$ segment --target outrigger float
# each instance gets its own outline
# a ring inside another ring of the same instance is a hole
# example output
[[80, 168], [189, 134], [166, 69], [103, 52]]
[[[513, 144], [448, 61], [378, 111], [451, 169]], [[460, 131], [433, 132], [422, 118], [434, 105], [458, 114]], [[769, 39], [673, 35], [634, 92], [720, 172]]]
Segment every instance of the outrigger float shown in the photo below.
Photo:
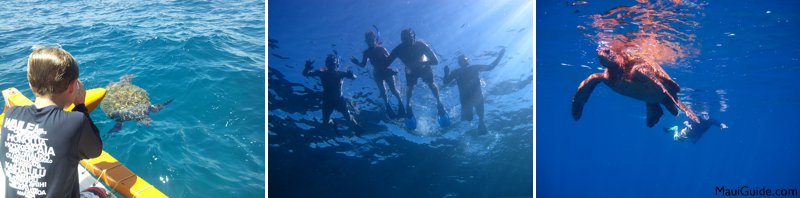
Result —
[[[90, 159], [81, 160], [78, 166], [80, 189], [85, 189], [92, 186], [101, 188], [108, 192], [109, 197], [116, 197], [114, 193], [126, 198], [153, 197], [153, 198], [168, 197], [155, 187], [134, 173], [115, 158], [104, 150], [103, 150], [100, 156]], [[5, 111], [11, 106], [20, 106], [33, 105], [33, 102], [22, 94], [17, 89], [12, 87], [1, 91], [5, 100], [5, 106], [2, 114], [0, 114], [0, 126], [2, 126]], [[100, 103], [106, 94], [105, 88], [96, 88], [94, 89], [86, 90], [86, 95], [85, 104], [89, 112], [93, 111]], [[74, 106], [72, 103], [69, 107], [65, 108], [66, 111], [71, 111]], [[0, 188], [4, 188], [1, 184]]]

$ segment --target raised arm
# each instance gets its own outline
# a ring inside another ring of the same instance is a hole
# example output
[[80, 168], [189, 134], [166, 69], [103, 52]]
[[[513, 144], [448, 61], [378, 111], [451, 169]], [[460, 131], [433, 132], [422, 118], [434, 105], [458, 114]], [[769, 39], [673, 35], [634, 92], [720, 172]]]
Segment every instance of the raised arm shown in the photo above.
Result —
[[363, 54], [361, 62], [359, 62], [357, 58], [353, 56], [352, 58], [351, 56], [351, 62], [361, 67], [365, 67], [367, 63], [368, 59], [367, 52], [366, 50]]
[[72, 110], [80, 112], [85, 115], [83, 121], [80, 132], [79, 147], [79, 154], [81, 159], [87, 159], [96, 157], [100, 155], [102, 151], [103, 144], [100, 138], [98, 128], [94, 124], [89, 115], [87, 107], [83, 104], [77, 104]]
[[505, 53], [505, 48], [504, 48], [502, 49], [501, 49], [496, 60], [489, 65], [482, 65], [480, 69], [482, 71], [486, 71], [491, 70], [497, 66], [504, 55]]
[[313, 60], [307, 60], [304, 66], [304, 70], [302, 71], [302, 75], [307, 77], [311, 76], [315, 76], [318, 75], [318, 72], [314, 71], [310, 71], [313, 69], [313, 66], [312, 66], [314, 62]]

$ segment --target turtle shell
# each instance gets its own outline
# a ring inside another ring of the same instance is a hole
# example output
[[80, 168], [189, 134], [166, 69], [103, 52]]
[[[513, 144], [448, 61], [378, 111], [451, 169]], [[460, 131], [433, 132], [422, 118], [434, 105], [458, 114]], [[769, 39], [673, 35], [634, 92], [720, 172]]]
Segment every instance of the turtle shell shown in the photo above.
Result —
[[102, 111], [109, 117], [120, 121], [135, 120], [143, 120], [149, 117], [149, 113], [151, 105], [148, 93], [143, 89], [137, 86], [124, 81], [117, 83], [112, 82], [107, 87], [107, 93], [104, 100], [101, 105]]

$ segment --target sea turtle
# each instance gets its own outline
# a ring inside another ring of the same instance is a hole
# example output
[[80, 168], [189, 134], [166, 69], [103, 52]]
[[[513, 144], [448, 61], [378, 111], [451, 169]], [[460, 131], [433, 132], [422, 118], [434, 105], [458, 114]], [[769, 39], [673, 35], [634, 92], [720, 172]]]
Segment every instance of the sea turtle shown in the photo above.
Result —
[[600, 62], [607, 69], [602, 73], [594, 73], [584, 80], [582, 82], [575, 93], [572, 100], [572, 115], [575, 120], [580, 119], [584, 105], [588, 100], [591, 93], [598, 83], [603, 82], [613, 90], [623, 95], [645, 102], [647, 109], [647, 126], [651, 127], [658, 122], [663, 113], [660, 105], [662, 105], [673, 115], [677, 115], [678, 108], [685, 112], [688, 117], [696, 123], [700, 122], [695, 113], [679, 100], [677, 94], [680, 90], [679, 85], [674, 81], [670, 77], [658, 64], [644, 59], [635, 55], [627, 54], [622, 50], [613, 49], [609, 47], [601, 47], [597, 49]]
[[161, 104], [156, 105], [152, 105], [147, 92], [143, 89], [131, 83], [131, 82], [134, 77], [133, 75], [125, 75], [121, 77], [119, 82], [110, 82], [108, 86], [106, 87], [107, 93], [104, 100], [101, 105], [102, 111], [110, 118], [116, 120], [115, 126], [111, 129], [107, 135], [120, 130], [124, 121], [134, 120], [139, 121], [148, 127], [152, 120], [149, 115], [150, 112], [157, 112], [172, 101], [171, 99]]

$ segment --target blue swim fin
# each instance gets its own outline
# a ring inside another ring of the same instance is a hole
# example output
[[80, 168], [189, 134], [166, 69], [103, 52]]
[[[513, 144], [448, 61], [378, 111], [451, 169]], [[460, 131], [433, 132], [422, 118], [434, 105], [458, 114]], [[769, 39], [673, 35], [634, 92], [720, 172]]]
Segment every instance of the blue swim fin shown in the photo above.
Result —
[[415, 116], [413, 114], [409, 113], [410, 114], [407, 114], [405, 121], [405, 128], [411, 130], [415, 130], [417, 126], [415, 125], [417, 125]]

